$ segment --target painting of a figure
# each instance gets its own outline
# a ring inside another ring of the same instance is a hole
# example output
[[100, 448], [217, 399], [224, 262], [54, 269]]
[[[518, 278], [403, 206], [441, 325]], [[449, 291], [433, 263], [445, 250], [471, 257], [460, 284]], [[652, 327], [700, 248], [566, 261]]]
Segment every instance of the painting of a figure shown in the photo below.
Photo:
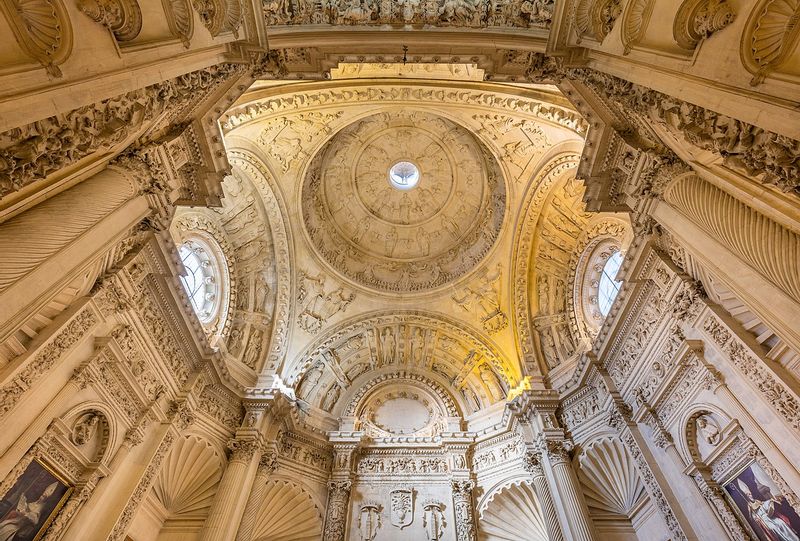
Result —
[[723, 487], [741, 514], [760, 541], [800, 541], [800, 517], [796, 511], [788, 502], [777, 486], [758, 464], [753, 463]]
[[71, 491], [70, 487], [39, 462], [33, 460], [13, 486], [0, 501], [0, 541], [34, 541], [39, 539]]

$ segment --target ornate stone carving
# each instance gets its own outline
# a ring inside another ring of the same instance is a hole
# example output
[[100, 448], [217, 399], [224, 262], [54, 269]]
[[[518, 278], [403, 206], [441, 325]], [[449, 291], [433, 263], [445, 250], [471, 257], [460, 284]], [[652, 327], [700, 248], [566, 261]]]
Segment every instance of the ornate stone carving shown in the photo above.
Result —
[[800, 235], [776, 222], [695, 175], [690, 175], [682, 178], [669, 187], [665, 195], [665, 200], [678, 209], [691, 220], [761, 273], [766, 278], [800, 303], [800, 268], [786, 254], [800, 253]]
[[358, 518], [358, 529], [360, 536], [360, 541], [374, 541], [379, 529], [382, 525], [381, 512], [381, 508], [380, 504], [373, 502], [364, 502], [361, 506]]
[[326, 278], [323, 272], [313, 277], [301, 270], [298, 275], [298, 290], [297, 299], [298, 309], [297, 322], [302, 329], [311, 334], [317, 333], [328, 319], [340, 312], [344, 312], [349, 304], [355, 299], [355, 294], [351, 292], [346, 293], [343, 287], [326, 291]]
[[576, 6], [573, 17], [573, 22], [578, 38], [579, 44], [582, 37], [587, 36], [591, 37], [597, 41], [602, 42], [612, 29], [616, 20], [622, 12], [622, 4], [621, 0], [580, 0]]
[[621, 40], [623, 44], [623, 54], [628, 55], [632, 49], [644, 36], [654, 4], [654, 0], [632, 0], [627, 3], [622, 14], [621, 29]]
[[162, 0], [162, 5], [167, 16], [167, 21], [171, 32], [175, 37], [179, 38], [187, 49], [190, 45], [190, 41], [192, 37], [194, 28], [194, 22], [190, 0]]
[[66, 6], [59, 0], [3, 0], [0, 4], [0, 9], [5, 16], [16, 39], [26, 53], [45, 68], [51, 77], [61, 77], [61, 71], [57, 66], [62, 63], [69, 57], [72, 47], [72, 30]]
[[97, 412], [92, 411], [82, 415], [76, 422], [73, 427], [72, 432], [71, 439], [74, 444], [78, 446], [82, 446], [87, 444], [93, 439], [99, 424], [102, 418]]
[[396, 489], [390, 492], [390, 516], [392, 525], [402, 529], [412, 524], [414, 517], [414, 493], [412, 489]]
[[352, 482], [348, 480], [343, 481], [330, 481], [328, 484], [329, 491], [324, 530], [323, 539], [333, 541], [344, 541], [345, 537], [345, 529], [348, 513], [348, 504]]
[[227, 446], [230, 451], [230, 461], [248, 463], [261, 449], [260, 443], [254, 439], [249, 439], [236, 438], [229, 440]]
[[441, 541], [444, 537], [444, 532], [446, 525], [443, 510], [444, 504], [440, 502], [432, 500], [428, 500], [422, 503], [423, 513], [423, 527], [425, 530], [428, 541]]
[[508, 319], [501, 307], [501, 284], [502, 270], [499, 263], [494, 271], [486, 270], [475, 286], [467, 286], [451, 297], [465, 312], [478, 314], [484, 328], [489, 334], [494, 334], [508, 327]]
[[800, 404], [795, 394], [788, 390], [767, 367], [766, 362], [754, 355], [752, 351], [745, 346], [714, 314], [709, 314], [702, 323], [702, 328], [704, 332], [730, 360], [745, 380], [755, 387], [764, 397], [777, 413], [779, 418], [788, 424], [796, 433], [800, 431]]
[[469, 480], [452, 480], [452, 488], [454, 507], [455, 521], [456, 541], [476, 541], [477, 537], [477, 526], [475, 520], [472, 499], [472, 492], [475, 484]]
[[114, 35], [117, 41], [123, 42], [132, 40], [138, 36], [142, 26], [142, 14], [137, 0], [78, 0], [78, 9], [93, 20], [107, 27]]
[[[303, 187], [303, 215], [306, 228], [316, 249], [329, 264], [350, 278], [364, 285], [383, 291], [415, 292], [436, 288], [465, 274], [487, 253], [497, 238], [505, 210], [505, 188], [495, 160], [467, 130], [441, 117], [421, 112], [393, 113], [378, 114], [359, 121], [341, 130], [311, 162]], [[396, 189], [387, 180], [390, 167], [403, 160], [412, 160], [420, 173], [419, 184], [411, 189]], [[355, 161], [353, 167], [347, 167], [342, 160], [343, 155]]]
[[395, 24], [430, 25], [448, 27], [471, 28], [509, 27], [516, 28], [550, 28], [554, 7], [554, 0], [509, 0], [501, 2], [481, 3], [468, 0], [430, 0], [398, 3], [388, 2], [363, 3], [350, 0], [333, 0], [322, 9], [317, 8], [310, 4], [299, 4], [277, 0], [263, 0], [263, 12], [267, 25], [288, 25], [321, 24], [356, 26]]
[[[725, 164], [767, 184], [772, 184], [785, 191], [797, 191], [800, 184], [797, 180], [800, 176], [800, 144], [789, 138], [680, 100], [630, 82], [589, 69], [567, 69], [567, 76], [578, 80], [589, 86], [593, 91], [611, 101], [622, 118], [631, 118], [631, 114], [638, 114], [643, 122], [654, 121], [674, 135], [701, 149], [713, 152], [722, 158]], [[639, 125], [639, 120], [632, 123]]]
[[735, 17], [732, 7], [726, 0], [685, 0], [678, 9], [673, 24], [673, 36], [678, 45], [685, 49], [693, 50], [702, 39], [706, 39], [716, 32], [731, 24]]
[[244, 72], [245, 66], [232, 64], [221, 64], [184, 75], [62, 114], [44, 119], [25, 126], [0, 133], [0, 197], [65, 168], [97, 151], [111, 149], [137, 131], [146, 123], [165, 111], [171, 111], [164, 119], [169, 122], [195, 107], [222, 82]]
[[23, 395], [53, 367], [60, 360], [61, 356], [87, 335], [90, 329], [99, 322], [91, 309], [85, 309], [78, 314], [51, 340], [31, 359], [26, 362], [24, 366], [10, 382], [0, 388], [0, 418], [5, 417], [16, 405]]
[[779, 70], [782, 66], [791, 56], [800, 36], [796, 28], [797, 24], [798, 6], [794, 2], [782, 0], [761, 0], [753, 9], [742, 37], [742, 58], [745, 66], [754, 76], [750, 84], [758, 85], [769, 75]]

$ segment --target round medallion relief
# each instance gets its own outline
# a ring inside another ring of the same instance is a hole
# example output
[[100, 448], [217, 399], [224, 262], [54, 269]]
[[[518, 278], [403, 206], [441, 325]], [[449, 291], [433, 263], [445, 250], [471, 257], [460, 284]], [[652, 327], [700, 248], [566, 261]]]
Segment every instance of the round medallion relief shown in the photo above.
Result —
[[384, 291], [425, 291], [445, 284], [463, 275], [476, 266], [490, 249], [499, 234], [505, 210], [505, 190], [496, 161], [468, 130], [436, 115], [417, 112], [397, 112], [374, 115], [350, 125], [335, 135], [313, 160], [303, 186], [303, 217], [311, 241], [322, 257], [335, 268], [358, 283]]

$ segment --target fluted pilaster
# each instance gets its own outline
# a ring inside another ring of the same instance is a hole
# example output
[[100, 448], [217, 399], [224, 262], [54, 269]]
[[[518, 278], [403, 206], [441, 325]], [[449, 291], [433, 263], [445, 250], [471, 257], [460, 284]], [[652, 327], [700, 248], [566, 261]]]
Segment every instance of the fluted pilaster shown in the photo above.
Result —
[[261, 446], [256, 439], [234, 439], [229, 442], [231, 453], [230, 461], [221, 481], [201, 537], [202, 541], [233, 541], [244, 512], [248, 497], [252, 488], [256, 473], [256, 464], [260, 457]]
[[270, 475], [273, 473], [277, 466], [277, 454], [273, 451], [263, 453], [260, 459], [253, 486], [242, 516], [238, 532], [236, 537], [236, 541], [250, 541], [256, 521], [258, 511], [261, 504], [265, 487]]
[[524, 466], [526, 471], [530, 473], [536, 494], [539, 499], [542, 509], [548, 534], [548, 538], [552, 541], [563, 541], [564, 537], [558, 519], [552, 496], [541, 461], [541, 453], [529, 452], [525, 458]]
[[568, 537], [576, 541], [593, 541], [597, 538], [583, 498], [579, 488], [577, 478], [572, 468], [567, 447], [563, 441], [546, 440], [541, 443], [542, 454], [549, 464], [553, 475], [553, 480], [564, 510], [564, 516], [566, 520], [565, 529], [569, 530]]

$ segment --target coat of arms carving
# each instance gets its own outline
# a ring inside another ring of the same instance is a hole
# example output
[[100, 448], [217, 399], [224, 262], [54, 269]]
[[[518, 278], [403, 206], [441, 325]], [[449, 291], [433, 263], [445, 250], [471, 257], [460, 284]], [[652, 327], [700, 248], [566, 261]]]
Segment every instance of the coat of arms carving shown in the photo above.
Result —
[[401, 529], [410, 525], [413, 521], [413, 490], [409, 489], [398, 489], [390, 492], [391, 524]]

